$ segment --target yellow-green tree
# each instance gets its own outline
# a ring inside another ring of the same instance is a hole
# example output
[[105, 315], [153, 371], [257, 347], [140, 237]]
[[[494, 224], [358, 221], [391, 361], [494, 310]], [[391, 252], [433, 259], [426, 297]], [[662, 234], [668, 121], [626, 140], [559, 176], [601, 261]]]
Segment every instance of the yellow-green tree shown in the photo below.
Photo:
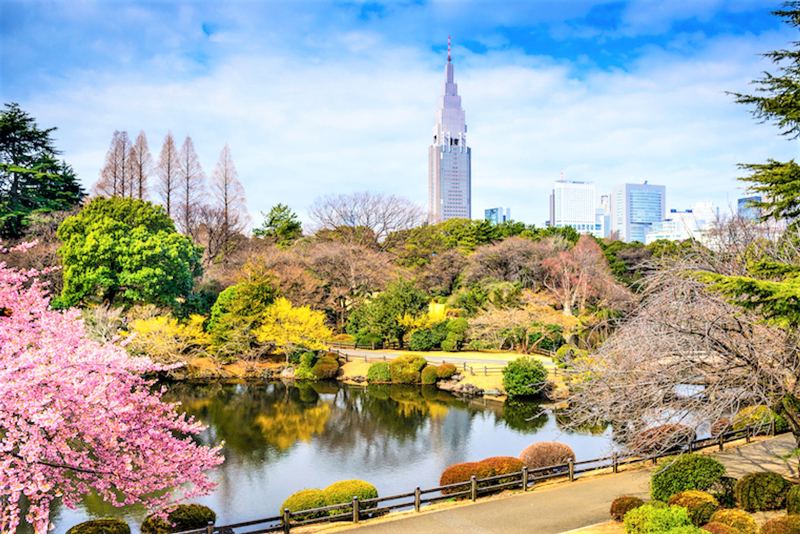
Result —
[[324, 325], [324, 314], [307, 306], [295, 307], [285, 298], [279, 298], [272, 304], [266, 310], [261, 327], [257, 331], [257, 339], [263, 343], [273, 343], [277, 349], [285, 353], [288, 364], [290, 355], [296, 348], [304, 348], [310, 350], [322, 350], [326, 348], [325, 342], [333, 335], [329, 328]]

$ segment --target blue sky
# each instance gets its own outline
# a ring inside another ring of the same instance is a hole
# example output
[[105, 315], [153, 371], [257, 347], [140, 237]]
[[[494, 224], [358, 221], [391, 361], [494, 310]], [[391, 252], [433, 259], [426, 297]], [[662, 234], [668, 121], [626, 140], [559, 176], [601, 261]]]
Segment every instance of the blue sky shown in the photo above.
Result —
[[378, 2], [266, 1], [48, 1], [0, 1], [0, 96], [3, 102], [17, 102], [45, 127], [57, 126], [57, 145], [88, 187], [96, 180], [114, 130], [126, 130], [133, 138], [143, 129], [155, 159], [169, 129], [179, 142], [191, 135], [207, 175], [211, 175], [223, 145], [228, 143], [245, 189], [254, 225], [261, 222], [260, 212], [279, 202], [290, 205], [306, 221], [306, 209], [319, 194], [372, 190], [403, 195], [423, 205], [427, 198], [427, 147], [443, 80], [447, 35], [452, 36], [455, 73], [466, 114], [473, 155], [473, 218], [492, 206], [510, 207], [514, 219], [541, 225], [547, 216], [548, 193], [562, 171], [567, 179], [595, 181], [599, 193], [618, 183], [646, 181], [667, 185], [668, 208], [686, 209], [697, 201], [712, 201], [726, 209], [741, 193], [736, 163], [795, 158], [797, 142], [780, 137], [773, 126], [759, 123], [725, 91], [749, 91], [748, 82], [775, 67], [758, 55], [798, 40], [798, 33], [769, 13], [780, 6], [776, 2], [718, 0], [601, 2], [567, 1], [416, 1]]

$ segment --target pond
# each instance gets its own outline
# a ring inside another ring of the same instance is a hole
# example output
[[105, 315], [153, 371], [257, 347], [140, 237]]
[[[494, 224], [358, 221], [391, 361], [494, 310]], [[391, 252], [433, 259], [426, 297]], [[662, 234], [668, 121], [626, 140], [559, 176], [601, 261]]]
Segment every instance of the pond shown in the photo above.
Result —
[[[579, 460], [601, 457], [611, 444], [611, 430], [592, 435], [565, 431], [555, 415], [534, 402], [493, 403], [480, 400], [466, 401], [432, 387], [373, 385], [366, 387], [341, 385], [334, 382], [298, 383], [275, 382], [252, 384], [171, 384], [165, 399], [182, 402], [183, 408], [209, 426], [199, 439], [212, 446], [224, 441], [225, 461], [212, 476], [220, 484], [214, 493], [194, 501], [211, 507], [217, 514], [217, 524], [226, 524], [277, 515], [283, 501], [293, 492], [307, 488], [321, 488], [340, 480], [358, 478], [374, 484], [382, 496], [438, 486], [440, 473], [451, 464], [497, 456], [516, 456], [532, 442], [555, 440], [571, 445]], [[55, 504], [52, 517], [57, 534], [85, 520], [103, 517], [118, 517], [128, 522], [136, 532], [145, 514], [141, 506], [113, 508], [90, 494], [77, 511]]]

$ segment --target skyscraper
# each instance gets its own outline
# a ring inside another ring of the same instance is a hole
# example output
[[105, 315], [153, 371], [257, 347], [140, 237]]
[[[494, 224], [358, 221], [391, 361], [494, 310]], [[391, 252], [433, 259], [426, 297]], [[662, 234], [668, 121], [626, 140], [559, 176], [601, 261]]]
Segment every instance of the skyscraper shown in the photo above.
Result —
[[619, 232], [618, 239], [625, 242], [638, 241], [642, 243], [646, 243], [646, 236], [653, 224], [664, 220], [666, 211], [665, 196], [665, 186], [657, 185], [649, 185], [646, 181], [642, 184], [621, 184], [613, 188], [611, 198], [611, 230]]
[[449, 37], [448, 40], [448, 57], [445, 69], [445, 82], [433, 131], [433, 140], [429, 150], [429, 224], [435, 224], [453, 218], [471, 218], [471, 150], [467, 145], [466, 134], [465, 113], [461, 106], [461, 98], [458, 94], [457, 85], [454, 81], [454, 71], [451, 59]]
[[557, 228], [572, 227], [580, 233], [590, 233], [598, 237], [603, 237], [602, 221], [598, 226], [597, 221], [595, 186], [592, 182], [573, 181], [561, 179], [555, 182], [550, 202], [551, 210], [549, 225]]

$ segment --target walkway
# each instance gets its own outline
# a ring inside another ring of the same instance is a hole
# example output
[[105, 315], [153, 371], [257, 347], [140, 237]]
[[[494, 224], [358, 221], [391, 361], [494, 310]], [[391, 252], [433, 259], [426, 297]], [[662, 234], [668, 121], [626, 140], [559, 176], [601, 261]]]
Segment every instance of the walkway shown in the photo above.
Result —
[[[436, 362], [442, 361], [459, 365], [465, 362], [476, 367], [485, 365], [490, 366], [504, 366], [520, 355], [515, 354], [512, 358], [504, 358], [499, 354], [493, 354], [491, 358], [483, 358], [472, 355], [466, 355], [458, 353], [436, 352], [430, 352], [424, 354], [426, 358]], [[365, 355], [370, 359], [379, 359], [385, 357], [388, 361], [403, 355], [403, 352], [391, 350], [382, 351], [378, 349], [374, 350], [367, 350], [333, 347], [333, 350], [342, 354], [347, 354], [351, 359], [364, 358]], [[538, 358], [548, 370], [554, 370], [555, 366], [550, 358], [535, 354], [529, 355]]]
[[[615, 475], [601, 475], [558, 485], [533, 490], [528, 493], [493, 499], [442, 510], [410, 515], [393, 520], [385, 520], [350, 528], [360, 534], [411, 534], [422, 533], [455, 534], [520, 533], [557, 534], [610, 520], [609, 507], [614, 498], [623, 495], [634, 495], [647, 499], [649, 491], [650, 469], [626, 471]], [[749, 472], [765, 470], [779, 472], [785, 476], [798, 477], [797, 459], [791, 459], [788, 463], [779, 457], [788, 455], [794, 448], [795, 444], [791, 433], [744, 445], [714, 454], [726, 467], [731, 476], [740, 477]]]

